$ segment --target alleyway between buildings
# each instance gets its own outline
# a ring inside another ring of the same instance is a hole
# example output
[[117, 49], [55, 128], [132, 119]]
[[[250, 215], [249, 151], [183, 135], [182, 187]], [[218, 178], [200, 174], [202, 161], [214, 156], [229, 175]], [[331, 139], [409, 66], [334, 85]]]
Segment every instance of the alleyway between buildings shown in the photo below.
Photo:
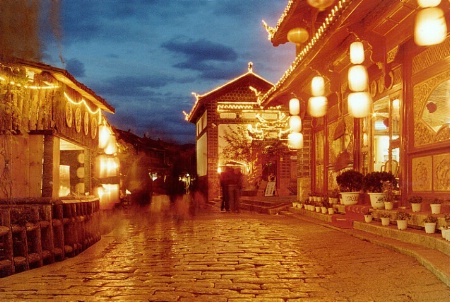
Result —
[[250, 213], [222, 213], [216, 208], [200, 209], [193, 214], [184, 200], [171, 207], [165, 198], [156, 198], [150, 208], [119, 211], [111, 221], [115, 228], [99, 242], [74, 258], [0, 279], [0, 301], [231, 301], [402, 301], [450, 301], [450, 289], [425, 268], [412, 258], [356, 238], [338, 230], [287, 216]]

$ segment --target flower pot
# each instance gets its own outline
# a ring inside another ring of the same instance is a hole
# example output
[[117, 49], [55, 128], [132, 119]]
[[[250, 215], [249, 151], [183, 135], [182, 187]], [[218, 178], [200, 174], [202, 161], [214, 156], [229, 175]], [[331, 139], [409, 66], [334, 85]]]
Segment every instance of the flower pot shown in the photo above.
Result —
[[392, 202], [386, 202], [388, 201], [384, 202], [384, 208], [387, 210], [392, 210], [393, 208], [394, 203]]
[[381, 217], [381, 222], [382, 226], [389, 226], [390, 222], [390, 218], [388, 217]]
[[372, 222], [373, 217], [371, 217], [373, 216], [369, 214], [367, 215], [368, 214], [364, 215], [365, 222], [368, 223]]
[[327, 212], [328, 212], [326, 207], [321, 207], [321, 213], [323, 214], [327, 214]]
[[407, 220], [397, 220], [397, 227], [399, 230], [403, 230], [407, 229]]
[[315, 210], [318, 214], [319, 213], [321, 212], [321, 207], [317, 207], [316, 205]]
[[436, 223], [434, 222], [430, 222], [428, 223], [424, 223], [425, 229], [425, 231], [427, 234], [431, 234], [435, 233], [436, 225]]
[[430, 204], [431, 212], [433, 214], [440, 214], [441, 208], [441, 204]]
[[359, 192], [341, 192], [341, 201], [343, 205], [353, 205], [358, 203], [359, 197]]
[[385, 193], [368, 193], [370, 198], [371, 206], [375, 209], [384, 209]]
[[330, 204], [338, 204], [339, 199], [338, 198], [330, 197], [329, 200]]
[[421, 210], [421, 203], [413, 203], [411, 204], [412, 210], [412, 212], [420, 212]]
[[442, 227], [441, 228], [441, 232], [442, 238], [447, 239], [447, 233], [450, 232], [450, 229], [449, 229]]
[[445, 239], [448, 241], [450, 241], [450, 229], [447, 229], [445, 233]]
[[329, 208], [327, 209], [328, 213], [328, 214], [333, 215], [334, 213], [334, 208]]

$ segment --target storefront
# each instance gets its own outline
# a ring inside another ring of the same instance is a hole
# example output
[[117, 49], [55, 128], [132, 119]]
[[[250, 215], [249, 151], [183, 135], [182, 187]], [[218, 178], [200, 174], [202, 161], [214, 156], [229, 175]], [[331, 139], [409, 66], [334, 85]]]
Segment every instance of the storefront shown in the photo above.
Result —
[[[309, 192], [329, 192], [337, 188], [336, 175], [346, 169], [355, 169], [365, 174], [372, 171], [391, 171], [399, 181], [400, 202], [406, 205], [408, 196], [421, 195], [426, 198], [448, 198], [450, 191], [450, 102], [450, 40], [445, 32], [438, 42], [420, 41], [417, 32], [424, 12], [442, 25], [450, 22], [450, 3], [444, 0], [435, 7], [426, 7], [426, 1], [419, 1], [425, 7], [420, 7], [416, 1], [382, 1], [366, 0], [314, 1], [323, 3], [330, 2], [329, 6], [317, 8], [301, 0], [289, 2], [276, 27], [267, 27], [270, 39], [274, 46], [289, 42], [297, 43], [297, 56], [291, 67], [262, 99], [263, 106], [286, 104], [294, 96], [301, 100], [301, 117], [306, 121], [311, 121], [311, 147], [309, 160], [313, 169], [310, 174], [299, 179], [299, 183], [311, 180], [310, 187], [299, 188], [299, 198], [304, 199]], [[317, 114], [313, 106], [317, 94], [311, 86], [315, 77], [323, 78], [324, 86], [321, 91], [327, 100], [326, 115]], [[428, 30], [428, 36], [444, 30], [438, 29]], [[299, 165], [299, 176], [303, 170]]]

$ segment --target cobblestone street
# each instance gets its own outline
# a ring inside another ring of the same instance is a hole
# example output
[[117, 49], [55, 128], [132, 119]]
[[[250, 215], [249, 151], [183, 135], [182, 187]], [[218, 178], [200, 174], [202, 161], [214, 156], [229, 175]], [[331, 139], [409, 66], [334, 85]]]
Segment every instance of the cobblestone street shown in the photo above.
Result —
[[293, 217], [247, 213], [234, 214], [206, 211], [190, 217], [184, 210], [181, 214], [157, 210], [124, 213], [115, 217], [115, 230], [103, 237], [101, 241], [74, 258], [0, 279], [0, 301], [238, 301], [445, 301], [450, 301], [450, 289], [425, 268], [409, 257], [350, 236], [338, 230], [318, 225]]

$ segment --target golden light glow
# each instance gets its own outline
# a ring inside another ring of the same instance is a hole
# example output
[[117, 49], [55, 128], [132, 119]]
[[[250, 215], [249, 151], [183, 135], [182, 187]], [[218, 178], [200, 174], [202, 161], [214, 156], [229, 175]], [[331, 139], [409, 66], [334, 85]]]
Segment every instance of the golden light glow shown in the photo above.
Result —
[[308, 4], [311, 6], [316, 8], [320, 11], [326, 10], [325, 9], [333, 4], [334, 0], [307, 0]]
[[104, 150], [105, 154], [111, 155], [116, 153], [117, 151], [116, 137], [113, 135], [111, 135], [106, 146]]
[[311, 82], [311, 92], [313, 96], [323, 96], [325, 93], [325, 82], [323, 77], [321, 76], [314, 76]]
[[296, 98], [291, 98], [289, 102], [289, 111], [291, 115], [298, 115], [300, 112], [300, 101]]
[[327, 97], [323, 96], [314, 96], [309, 98], [308, 107], [308, 113], [313, 117], [321, 117], [325, 116], [327, 109], [327, 101], [328, 103]]
[[100, 189], [97, 190], [99, 197], [100, 205], [100, 209], [112, 209], [116, 203], [120, 202], [119, 201], [119, 185], [117, 184], [102, 184], [102, 191], [100, 194]]
[[348, 81], [349, 89], [356, 92], [359, 92], [367, 90], [368, 86], [368, 73], [366, 68], [362, 65], [354, 65], [349, 68], [348, 75]]
[[363, 63], [365, 59], [364, 48], [363, 43], [358, 41], [359, 42], [353, 42], [350, 46], [350, 60], [352, 64], [361, 64]]
[[437, 7], [429, 7], [421, 10], [417, 13], [415, 21], [414, 40], [417, 45], [422, 46], [426, 46], [438, 44], [443, 42], [447, 35], [447, 28], [446, 21], [443, 10]]
[[96, 159], [96, 174], [98, 178], [104, 178], [118, 176], [118, 173], [120, 165], [118, 158], [110, 156], [104, 155], [99, 155]]
[[303, 134], [301, 133], [297, 133], [293, 132], [295, 133], [290, 133], [288, 136], [288, 147], [291, 149], [299, 149], [303, 148]]
[[351, 115], [356, 118], [362, 118], [367, 117], [370, 113], [371, 109], [372, 101], [370, 94], [367, 92], [353, 92], [348, 95], [348, 108], [350, 115]]
[[68, 93], [64, 92], [64, 95], [67, 100], [71, 103], [75, 105], [78, 105], [83, 104], [89, 113], [90, 112], [92, 114], [96, 114], [100, 112], [100, 108], [95, 109], [97, 110], [92, 110], [88, 105], [86, 101], [84, 99], [80, 99], [82, 100], [78, 102], [73, 101], [67, 94]]
[[304, 28], [293, 28], [288, 32], [287, 37], [288, 41], [295, 44], [300, 44], [304, 43], [308, 40], [309, 36], [309, 35], [308, 31]]
[[301, 118], [297, 115], [293, 116], [290, 116], [289, 121], [289, 127], [292, 132], [300, 132], [302, 127], [302, 123]]
[[423, 8], [432, 7], [434, 7], [440, 4], [441, 0], [417, 0], [419, 6]]
[[103, 124], [99, 126], [99, 143], [98, 147], [102, 149], [104, 149], [108, 144], [109, 140], [111, 136], [111, 131], [109, 127], [107, 125]]

